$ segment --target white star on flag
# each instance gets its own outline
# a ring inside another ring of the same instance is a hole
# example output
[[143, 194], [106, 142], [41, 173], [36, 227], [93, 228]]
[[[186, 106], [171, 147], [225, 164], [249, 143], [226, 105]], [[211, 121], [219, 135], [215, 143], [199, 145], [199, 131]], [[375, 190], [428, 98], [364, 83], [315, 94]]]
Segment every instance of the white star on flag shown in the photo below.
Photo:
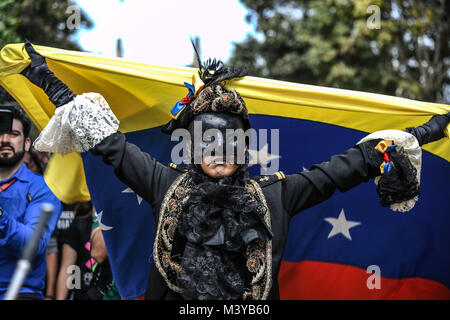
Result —
[[103, 224], [101, 221], [102, 219], [103, 211], [102, 211], [100, 212], [99, 212], [97, 216], [98, 216], [98, 220], [99, 226], [102, 231], [107, 231], [112, 229], [114, 228]]
[[[135, 193], [132, 189], [128, 187], [127, 189], [126, 187], [126, 189], [121, 192], [123, 193]], [[143, 199], [143, 198], [136, 194], [138, 203], [138, 205], [140, 205]]]
[[352, 240], [350, 234], [349, 229], [353, 227], [357, 226], [361, 224], [361, 222], [357, 222], [348, 220], [346, 220], [344, 209], [342, 209], [337, 219], [335, 218], [330, 217], [323, 219], [332, 225], [332, 227], [333, 227], [328, 236], [328, 239], [338, 234], [340, 234], [344, 235], [347, 239]]
[[259, 164], [265, 169], [267, 169], [267, 165], [273, 160], [277, 159], [282, 157], [279, 155], [275, 155], [268, 153], [268, 144], [265, 144], [264, 147], [259, 150], [253, 150], [249, 149], [248, 151], [250, 156], [249, 162], [249, 166], [256, 165], [254, 164]]

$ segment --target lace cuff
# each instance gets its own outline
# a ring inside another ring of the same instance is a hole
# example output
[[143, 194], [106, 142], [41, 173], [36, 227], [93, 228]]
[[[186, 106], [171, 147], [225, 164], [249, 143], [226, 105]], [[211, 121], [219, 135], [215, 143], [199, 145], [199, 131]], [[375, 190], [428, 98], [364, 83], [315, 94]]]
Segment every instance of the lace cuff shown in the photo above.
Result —
[[[383, 130], [371, 134], [362, 139], [358, 144], [375, 139], [392, 140], [397, 146], [395, 149], [399, 156], [409, 160], [409, 164], [404, 162], [401, 158], [397, 157], [393, 161], [397, 167], [401, 166], [401, 174], [399, 175], [385, 173], [376, 177], [374, 182], [378, 185], [378, 192], [382, 199], [390, 204], [390, 208], [394, 211], [406, 212], [412, 209], [418, 200], [418, 196], [420, 183], [420, 176], [422, 160], [422, 151], [416, 138], [411, 134], [407, 132], [398, 130]], [[391, 199], [398, 197], [401, 192], [405, 197], [401, 201], [395, 202]], [[405, 183], [393, 180], [404, 179]]]
[[119, 122], [109, 107], [105, 99], [99, 93], [87, 93], [76, 96], [73, 100], [61, 107], [56, 109], [55, 114], [34, 143], [34, 147], [39, 151], [66, 154], [73, 152], [82, 152], [87, 151], [93, 148], [104, 139], [117, 131], [119, 127]]

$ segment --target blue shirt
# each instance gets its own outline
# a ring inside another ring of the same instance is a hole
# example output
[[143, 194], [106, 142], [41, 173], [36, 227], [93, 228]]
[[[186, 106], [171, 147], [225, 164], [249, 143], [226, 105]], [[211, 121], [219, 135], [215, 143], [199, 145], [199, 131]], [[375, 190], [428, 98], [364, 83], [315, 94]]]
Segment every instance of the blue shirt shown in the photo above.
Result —
[[4, 191], [0, 193], [0, 206], [3, 210], [3, 214], [0, 217], [0, 299], [3, 299], [13, 275], [17, 262], [21, 255], [22, 250], [30, 238], [39, 221], [39, 217], [42, 204], [46, 202], [51, 203], [54, 207], [54, 213], [47, 224], [43, 235], [37, 249], [35, 259], [24, 283], [19, 293], [34, 293], [40, 295], [43, 299], [43, 292], [45, 284], [46, 268], [46, 263], [45, 250], [51, 236], [61, 213], [61, 203], [51, 191], [46, 184], [43, 177], [27, 169], [24, 163], [11, 178], [0, 181], [0, 186], [14, 178], [18, 179], [13, 184]]

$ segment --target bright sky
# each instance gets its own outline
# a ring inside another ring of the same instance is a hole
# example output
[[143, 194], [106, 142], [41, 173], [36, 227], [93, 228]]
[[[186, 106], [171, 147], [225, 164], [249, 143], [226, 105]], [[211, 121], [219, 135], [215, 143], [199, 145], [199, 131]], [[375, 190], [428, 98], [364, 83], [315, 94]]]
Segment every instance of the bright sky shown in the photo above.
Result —
[[91, 19], [95, 23], [91, 30], [79, 30], [78, 35], [79, 43], [85, 51], [102, 54], [109, 56], [116, 56], [116, 39], [121, 37], [123, 46], [125, 59], [138, 61], [157, 65], [184, 66], [193, 62], [193, 50], [190, 41], [190, 37], [200, 36], [201, 40], [202, 60], [212, 56], [226, 61], [230, 57], [233, 47], [232, 43], [244, 40], [247, 34], [253, 32], [253, 27], [245, 23], [246, 8], [237, 0], [134, 0], [77, 0], [75, 1]]

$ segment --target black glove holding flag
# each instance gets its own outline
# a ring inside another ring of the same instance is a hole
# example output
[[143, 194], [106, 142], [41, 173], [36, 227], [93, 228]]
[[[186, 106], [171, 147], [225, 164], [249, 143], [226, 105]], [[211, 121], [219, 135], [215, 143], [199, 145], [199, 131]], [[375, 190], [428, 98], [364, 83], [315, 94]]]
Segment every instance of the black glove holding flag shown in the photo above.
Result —
[[35, 50], [29, 41], [25, 41], [25, 48], [31, 59], [31, 64], [20, 73], [22, 74], [34, 84], [42, 88], [49, 98], [50, 100], [57, 108], [64, 105], [73, 100], [75, 96], [69, 88], [60, 80], [59, 80], [49, 68], [44, 57], [35, 51]]
[[[419, 182], [416, 177], [418, 172], [411, 163], [407, 156], [397, 152], [393, 149], [386, 158], [393, 163], [392, 167], [388, 170], [384, 171], [379, 180], [377, 191], [380, 197], [380, 205], [385, 206], [395, 203], [399, 203], [408, 200], [413, 199], [420, 194]], [[416, 137], [420, 146], [432, 142], [437, 141], [445, 137], [444, 131], [450, 120], [450, 112], [443, 115], [435, 115], [426, 123], [417, 127], [408, 127], [405, 131]], [[374, 152], [374, 149], [367, 150], [372, 157], [371, 165], [374, 165], [386, 160], [383, 152], [383, 158], [380, 162], [380, 153]], [[378, 170], [377, 166], [372, 166], [373, 172]]]
[[437, 141], [445, 137], [444, 131], [446, 127], [450, 121], [450, 111], [446, 114], [442, 115], [436, 115], [431, 118], [428, 122], [418, 127], [410, 127], [405, 130], [416, 137], [418, 141], [420, 146], [432, 142]]

